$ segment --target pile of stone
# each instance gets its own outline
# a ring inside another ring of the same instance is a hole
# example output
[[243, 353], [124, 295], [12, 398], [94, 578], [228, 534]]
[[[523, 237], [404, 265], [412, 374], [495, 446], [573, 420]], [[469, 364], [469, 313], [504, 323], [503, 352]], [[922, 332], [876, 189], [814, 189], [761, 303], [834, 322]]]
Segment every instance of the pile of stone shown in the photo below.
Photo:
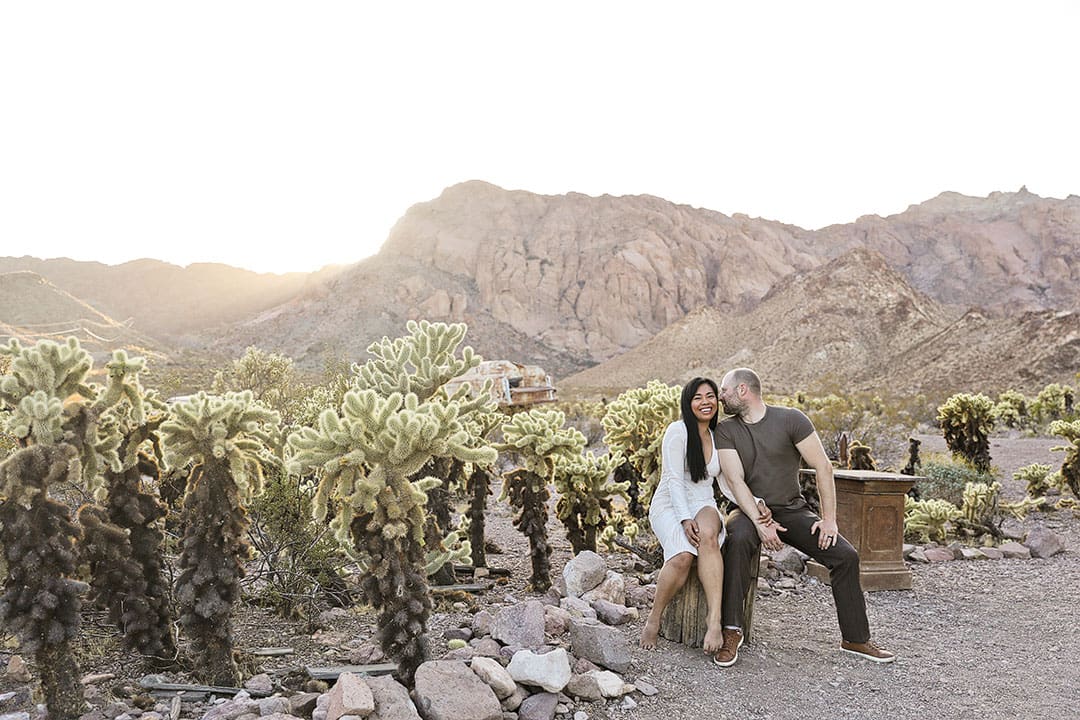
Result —
[[923, 563], [938, 563], [956, 560], [985, 560], [1049, 558], [1065, 550], [1064, 542], [1057, 534], [1042, 526], [1038, 526], [1030, 531], [1021, 543], [1016, 540], [1010, 540], [997, 546], [971, 547], [956, 541], [943, 546], [933, 541], [925, 545], [904, 544], [903, 555], [907, 561]]

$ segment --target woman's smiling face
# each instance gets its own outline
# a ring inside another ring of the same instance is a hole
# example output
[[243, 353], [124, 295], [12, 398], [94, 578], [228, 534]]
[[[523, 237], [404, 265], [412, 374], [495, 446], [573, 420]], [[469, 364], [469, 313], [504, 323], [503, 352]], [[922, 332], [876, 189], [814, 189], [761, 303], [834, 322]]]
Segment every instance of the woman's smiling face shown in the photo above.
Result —
[[697, 387], [691, 400], [691, 407], [695, 416], [699, 421], [706, 422], [710, 421], [717, 413], [718, 402], [716, 394], [708, 383], [703, 382]]

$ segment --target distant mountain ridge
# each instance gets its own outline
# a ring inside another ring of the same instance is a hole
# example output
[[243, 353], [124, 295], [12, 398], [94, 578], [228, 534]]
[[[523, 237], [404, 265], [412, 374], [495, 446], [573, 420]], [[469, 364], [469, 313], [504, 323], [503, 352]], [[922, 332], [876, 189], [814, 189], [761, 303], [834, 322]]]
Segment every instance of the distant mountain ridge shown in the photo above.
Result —
[[[964, 336], [966, 341], [922, 370], [931, 386], [965, 379], [960, 364], [994, 361], [979, 339], [989, 335], [1022, 347], [1026, 331], [1042, 345], [1028, 354], [1032, 384], [1040, 377], [1067, 378], [1080, 369], [1071, 345], [1071, 311], [1080, 308], [1080, 198], [1046, 199], [1022, 190], [978, 199], [948, 192], [890, 217], [865, 216], [852, 223], [811, 231], [782, 223], [678, 205], [652, 196], [544, 196], [471, 181], [447, 188], [438, 198], [415, 205], [400, 219], [377, 256], [315, 276], [259, 276], [223, 266], [175, 267], [149, 260], [85, 273], [74, 261], [39, 261], [33, 268], [73, 295], [175, 345], [234, 356], [251, 344], [295, 357], [302, 366], [317, 369], [328, 354], [361, 360], [367, 344], [384, 335], [400, 335], [408, 318], [468, 322], [467, 342], [483, 355], [541, 364], [560, 379], [594, 367], [571, 383], [604, 371], [620, 378], [618, 367], [642, 355], [628, 351], [654, 346], [685, 319], [702, 320], [746, 334], [748, 340], [719, 359], [734, 362], [748, 352], [767, 364], [774, 355], [784, 383], [800, 383], [830, 369], [814, 358], [839, 359], [850, 382], [877, 382]], [[670, 368], [673, 378], [693, 365], [709, 364], [703, 348]], [[30, 258], [0, 258], [0, 270], [25, 266]], [[662, 377], [668, 365], [661, 364], [636, 370]], [[850, 313], [848, 327], [839, 322], [841, 312]], [[12, 324], [0, 306], [0, 323]]]

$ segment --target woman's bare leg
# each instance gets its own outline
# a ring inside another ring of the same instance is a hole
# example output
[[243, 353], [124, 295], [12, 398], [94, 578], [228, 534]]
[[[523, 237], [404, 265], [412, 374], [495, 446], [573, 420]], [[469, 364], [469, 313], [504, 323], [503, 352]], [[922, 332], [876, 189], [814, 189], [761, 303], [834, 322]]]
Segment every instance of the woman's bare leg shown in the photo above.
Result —
[[722, 627], [721, 616], [723, 577], [723, 560], [718, 539], [721, 529], [722, 520], [715, 508], [705, 507], [700, 510], [695, 518], [700, 530], [700, 540], [698, 548], [698, 576], [704, 590], [708, 607], [707, 622], [707, 630], [703, 643], [703, 650], [709, 654], [717, 653], [722, 645]]
[[687, 578], [695, 556], [689, 552], [681, 552], [669, 559], [662, 568], [658, 576], [653, 605], [641, 634], [640, 647], [647, 649], [651, 649], [655, 647], [662, 615], [664, 610], [670, 601], [683, 585]]

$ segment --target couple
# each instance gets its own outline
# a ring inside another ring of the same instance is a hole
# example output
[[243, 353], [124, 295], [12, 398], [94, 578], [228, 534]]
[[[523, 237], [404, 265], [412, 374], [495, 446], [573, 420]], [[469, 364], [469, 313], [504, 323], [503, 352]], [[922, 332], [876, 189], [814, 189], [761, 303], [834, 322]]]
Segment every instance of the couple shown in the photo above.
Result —
[[[786, 542], [828, 567], [842, 637], [841, 650], [880, 663], [892, 662], [896, 656], [871, 642], [865, 603], [859, 580], [859, 558], [853, 546], [839, 534], [836, 522], [836, 496], [831, 465], [811, 421], [798, 409], [767, 405], [762, 401], [760, 379], [752, 369], [740, 368], [726, 373], [719, 388], [711, 379], [696, 378], [685, 386], [681, 399], [682, 419], [668, 426], [662, 443], [662, 474], [650, 506], [650, 524], [664, 551], [664, 564], [658, 576], [654, 604], [641, 635], [642, 648], [655, 648], [662, 612], [686, 580], [696, 555], [698, 575], [706, 594], [708, 613], [704, 648], [722, 668], [735, 664], [742, 641], [743, 603], [750, 581], [751, 563], [758, 562], [759, 546], [778, 551]], [[822, 518], [815, 516], [801, 495], [798, 475], [800, 458], [816, 471]], [[724, 521], [719, 514], [712, 490], [715, 479], [724, 495], [738, 506]], [[718, 401], [730, 417], [718, 421]]]

